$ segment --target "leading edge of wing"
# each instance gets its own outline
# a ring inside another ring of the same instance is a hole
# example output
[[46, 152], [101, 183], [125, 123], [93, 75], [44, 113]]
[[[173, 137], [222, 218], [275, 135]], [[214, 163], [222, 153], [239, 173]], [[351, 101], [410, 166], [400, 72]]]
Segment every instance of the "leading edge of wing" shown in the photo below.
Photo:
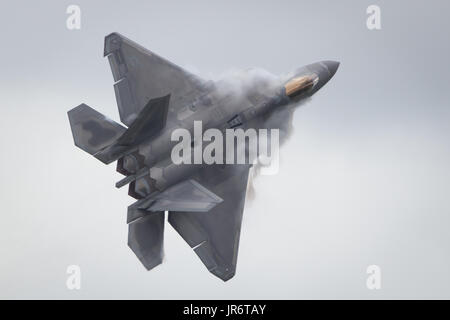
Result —
[[121, 122], [129, 126], [136, 118], [138, 114], [151, 99], [171, 94], [171, 107], [184, 103], [203, 90], [206, 81], [143, 47], [118, 33], [112, 33], [105, 37], [104, 54], [108, 58], [115, 82], [114, 86]]

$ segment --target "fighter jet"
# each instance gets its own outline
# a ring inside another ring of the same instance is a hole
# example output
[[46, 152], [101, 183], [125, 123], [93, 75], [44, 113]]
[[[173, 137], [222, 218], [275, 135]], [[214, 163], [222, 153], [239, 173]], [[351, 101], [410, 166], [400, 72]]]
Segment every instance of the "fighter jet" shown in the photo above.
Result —
[[[185, 70], [117, 33], [113, 33], [105, 37], [104, 56], [108, 57], [114, 80], [114, 89], [122, 125], [117, 123], [85, 104], [81, 104], [68, 112], [69, 119], [75, 145], [106, 164], [117, 161], [117, 171], [125, 177], [117, 183], [116, 187], [128, 186], [128, 194], [137, 200], [128, 207], [127, 220], [129, 230], [128, 245], [148, 271], [161, 264], [163, 259], [163, 237], [166, 211], [169, 224], [174, 228], [195, 252], [210, 272], [225, 282], [235, 275], [241, 225], [250, 168], [253, 163], [235, 164], [175, 164], [171, 156], [175, 142], [171, 137], [175, 129], [183, 128], [193, 133], [195, 121], [201, 121], [203, 125], [202, 131], [212, 127], [222, 131], [267, 127], [268, 120], [274, 112], [296, 104], [314, 94], [332, 78], [340, 64], [336, 61], [326, 61], [310, 64], [270, 80], [262, 77], [244, 83], [239, 93], [225, 81], [207, 81]], [[252, 72], [247, 70], [243, 74]]]

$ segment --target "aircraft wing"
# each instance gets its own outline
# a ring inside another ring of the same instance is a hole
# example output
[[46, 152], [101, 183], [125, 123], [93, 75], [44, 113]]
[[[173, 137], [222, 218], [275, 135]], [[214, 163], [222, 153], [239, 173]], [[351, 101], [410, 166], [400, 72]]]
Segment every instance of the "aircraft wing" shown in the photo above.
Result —
[[211, 273], [226, 281], [234, 276], [236, 268], [240, 232], [248, 179], [249, 165], [211, 165], [203, 168], [195, 178], [205, 187], [223, 200], [207, 212], [192, 212], [170, 211], [168, 221], [183, 238], [193, 249]]
[[204, 89], [205, 85], [205, 81], [150, 51], [142, 47], [136, 43], [117, 33], [113, 33], [105, 37], [104, 55], [108, 57], [115, 82], [114, 86], [121, 122], [128, 126], [133, 122], [138, 114], [147, 104], [149, 100], [161, 97], [170, 94], [171, 96], [170, 108], [177, 109], [177, 107], [193, 101]]

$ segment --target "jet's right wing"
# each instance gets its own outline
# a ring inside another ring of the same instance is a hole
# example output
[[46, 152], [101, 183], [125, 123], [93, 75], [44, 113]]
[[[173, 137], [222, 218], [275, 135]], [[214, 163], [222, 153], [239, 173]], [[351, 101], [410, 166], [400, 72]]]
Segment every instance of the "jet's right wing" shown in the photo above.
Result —
[[192, 248], [211, 273], [226, 281], [234, 276], [236, 268], [240, 232], [250, 165], [210, 165], [202, 169], [197, 177], [199, 183], [222, 199], [224, 200], [217, 204], [209, 212], [180, 212], [170, 211], [168, 221]]
[[147, 104], [149, 100], [171, 94], [170, 108], [176, 110], [179, 106], [187, 104], [197, 98], [204, 89], [205, 85], [205, 81], [150, 51], [121, 35], [117, 33], [113, 33], [105, 37], [104, 55], [108, 57], [115, 82], [114, 86], [121, 122], [128, 126], [135, 120], [137, 115]]

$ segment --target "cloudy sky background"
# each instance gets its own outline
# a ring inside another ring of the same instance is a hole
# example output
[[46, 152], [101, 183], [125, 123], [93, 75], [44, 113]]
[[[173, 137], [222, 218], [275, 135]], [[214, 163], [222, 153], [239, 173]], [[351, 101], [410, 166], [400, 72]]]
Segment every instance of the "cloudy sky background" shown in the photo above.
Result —
[[[449, 40], [448, 1], [247, 1], [167, 1], [39, 1], [10, 1], [1, 12], [0, 29], [2, 41], [0, 83], [1, 98], [0, 139], [3, 152], [1, 159], [0, 298], [53, 298], [68, 299], [91, 298], [199, 299], [406, 298], [450, 298], [450, 179]], [[293, 136], [281, 151], [281, 170], [277, 176], [259, 176], [255, 182], [256, 198], [246, 203], [236, 276], [226, 284], [210, 274], [189, 247], [170, 226], [166, 226], [165, 263], [147, 273], [127, 245], [126, 207], [133, 202], [124, 189], [117, 190], [113, 184], [121, 178], [113, 165], [106, 166], [74, 146], [66, 112], [82, 102], [118, 121], [112, 76], [107, 60], [102, 57], [104, 35], [117, 31], [174, 62], [207, 78], [216, 78], [232, 68], [261, 67], [277, 75], [319, 60], [337, 60], [342, 63], [335, 77], [306, 105], [295, 112]], [[66, 267], [73, 264], [80, 265], [82, 273], [82, 288], [78, 292], [66, 289]], [[371, 3], [381, 6], [382, 31], [369, 31], [366, 27], [366, 9]], [[80, 5], [82, 13], [81, 30], [71, 31], [66, 28], [66, 7], [71, 4]], [[366, 288], [366, 268], [374, 263], [382, 269], [382, 289], [373, 291]]]

